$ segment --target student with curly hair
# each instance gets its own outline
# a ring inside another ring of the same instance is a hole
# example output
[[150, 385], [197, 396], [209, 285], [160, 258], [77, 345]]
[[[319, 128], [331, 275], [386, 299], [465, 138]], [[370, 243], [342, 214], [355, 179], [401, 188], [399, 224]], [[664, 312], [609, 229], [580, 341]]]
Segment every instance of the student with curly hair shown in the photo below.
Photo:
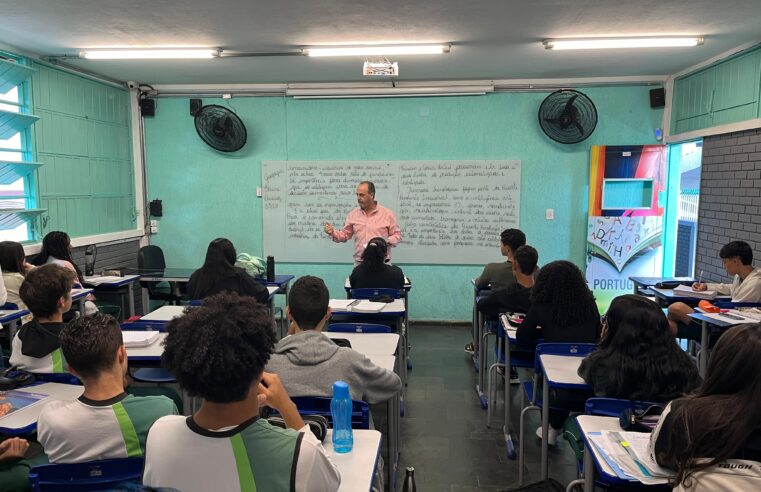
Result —
[[224, 291], [241, 295], [254, 297], [257, 301], [264, 304], [268, 303], [269, 295], [266, 287], [253, 278], [243, 269], [235, 265], [237, 255], [234, 245], [230, 240], [223, 238], [217, 238], [209, 244], [203, 266], [192, 274], [188, 283], [188, 296], [192, 299], [203, 299], [207, 297]]
[[654, 402], [666, 402], [690, 392], [699, 386], [701, 382], [696, 366], [690, 358], [677, 344], [669, 329], [667, 320], [660, 307], [654, 302], [642, 296], [628, 294], [615, 298], [603, 318], [601, 339], [597, 349], [582, 361], [578, 373], [593, 389], [595, 396]]
[[709, 362], [706, 377], [701, 387], [686, 397], [672, 401], [663, 412], [660, 420], [650, 439], [650, 450], [654, 459], [661, 465], [676, 470], [676, 475], [671, 484], [676, 490], [696, 492], [719, 490], [761, 490], [761, 356], [761, 324], [749, 324], [732, 327], [719, 338]]
[[[531, 306], [516, 333], [519, 350], [530, 356], [539, 340], [549, 343], [593, 343], [598, 339], [600, 330], [600, 315], [593, 296], [580, 269], [571, 262], [561, 260], [552, 262], [541, 268], [531, 294]], [[550, 426], [548, 440], [548, 444], [553, 445], [558, 433], [569, 413], [568, 411], [549, 409]], [[585, 400], [585, 395], [574, 394], [562, 394], [558, 392], [554, 401], [563, 403], [562, 408], [575, 408]], [[537, 429], [537, 436], [542, 437], [542, 426]]]
[[[184, 315], [169, 322], [162, 363], [175, 377], [180, 387], [191, 396], [202, 397], [201, 409], [189, 417], [167, 416], [155, 422], [148, 435], [143, 482], [148, 486], [169, 487], [184, 491], [211, 490], [218, 492], [250, 490], [336, 491], [340, 483], [339, 472], [304, 422], [276, 374], [263, 372], [275, 345], [268, 309], [253, 299], [232, 294], [219, 294], [208, 298], [201, 307], [187, 310]], [[277, 409], [284, 419], [288, 429], [279, 429], [258, 417], [261, 404]]]
[[387, 242], [381, 237], [375, 237], [369, 241], [362, 255], [362, 262], [357, 265], [353, 270], [349, 279], [352, 288], [387, 288], [401, 290], [404, 286], [404, 275], [402, 271], [398, 266], [387, 264], [385, 260], [387, 256], [388, 246]]

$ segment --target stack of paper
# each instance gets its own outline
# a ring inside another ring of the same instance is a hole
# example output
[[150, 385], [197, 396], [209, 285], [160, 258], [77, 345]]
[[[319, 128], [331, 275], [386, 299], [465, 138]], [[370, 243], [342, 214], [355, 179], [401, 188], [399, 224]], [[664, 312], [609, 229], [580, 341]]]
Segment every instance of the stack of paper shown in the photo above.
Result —
[[351, 309], [353, 312], [368, 313], [376, 313], [381, 311], [387, 304], [380, 302], [374, 302], [367, 300], [362, 300], [352, 306]]
[[95, 286], [122, 281], [125, 278], [114, 276], [89, 276], [85, 278], [85, 283]]
[[122, 333], [124, 345], [128, 348], [143, 347], [150, 345], [159, 337], [159, 331], [123, 331]]
[[658, 465], [651, 457], [648, 449], [650, 437], [649, 433], [629, 432], [601, 431], [603, 432], [592, 432], [587, 434], [588, 439], [592, 442], [599, 454], [610, 466], [619, 478], [631, 481], [637, 481], [648, 485], [665, 484], [674, 473]]
[[705, 290], [707, 291], [699, 291], [693, 290], [691, 286], [680, 285], [673, 289], [674, 293], [684, 297], [691, 297], [701, 299], [714, 299], [717, 295], [717, 291]]

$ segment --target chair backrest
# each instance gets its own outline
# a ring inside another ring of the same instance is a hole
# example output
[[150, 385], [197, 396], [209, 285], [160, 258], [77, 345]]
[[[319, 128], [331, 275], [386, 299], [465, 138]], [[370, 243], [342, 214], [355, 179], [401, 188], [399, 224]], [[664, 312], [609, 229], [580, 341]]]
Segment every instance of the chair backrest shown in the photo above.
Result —
[[34, 373], [35, 380], [39, 382], [48, 382], [64, 384], [77, 385], [82, 385], [81, 381], [77, 377], [70, 373]]
[[194, 300], [187, 300], [187, 305], [192, 306], [202, 306], [204, 301], [202, 300], [204, 299], [198, 299]]
[[103, 460], [74, 464], [50, 464], [34, 466], [30, 471], [29, 476], [33, 492], [79, 491], [107, 490], [120, 483], [125, 482], [141, 483], [144, 459], [140, 457]]
[[584, 357], [596, 349], [596, 344], [588, 343], [538, 343], [536, 347], [534, 368], [535, 374], [541, 374], [542, 372], [540, 361], [540, 355], [554, 355], [571, 356]]
[[659, 403], [647, 402], [621, 399], [609, 398], [596, 397], [587, 399], [585, 406], [585, 414], [598, 416], [619, 417], [623, 411], [627, 409], [642, 410], [654, 405], [664, 405]]
[[715, 306], [724, 309], [728, 309], [742, 307], [757, 307], [761, 308], [761, 303], [751, 302], [736, 302], [722, 301], [713, 302]]
[[153, 331], [166, 332], [166, 322], [146, 322], [136, 321], [134, 322], [127, 322], [121, 324], [122, 331]]
[[[293, 397], [292, 399], [296, 405], [300, 414], [307, 415], [321, 415], [327, 418], [332, 428], [332, 417], [330, 408], [331, 398], [327, 397]], [[369, 406], [366, 402], [359, 400], [352, 400], [352, 417], [351, 415], [352, 428], [357, 429], [369, 429]]]
[[365, 323], [336, 323], [329, 325], [327, 331], [330, 332], [353, 333], [392, 333], [392, 328], [386, 325]]
[[399, 289], [383, 288], [358, 288], [356, 289], [351, 289], [350, 294], [351, 298], [358, 299], [370, 299], [381, 296], [388, 296], [397, 299], [401, 298], [403, 291]]
[[9, 302], [6, 302], [4, 305], [0, 306], [0, 309], [5, 310], [18, 310], [19, 308], [17, 304]]

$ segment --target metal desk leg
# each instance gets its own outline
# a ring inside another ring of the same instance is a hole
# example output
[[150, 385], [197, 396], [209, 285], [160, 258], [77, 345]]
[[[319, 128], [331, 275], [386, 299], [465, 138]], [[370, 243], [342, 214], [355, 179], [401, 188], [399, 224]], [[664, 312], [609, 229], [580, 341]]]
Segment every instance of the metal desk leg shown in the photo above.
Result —
[[484, 388], [485, 374], [487, 370], [488, 350], [488, 343], [485, 342], [489, 334], [485, 329], [484, 322], [481, 313], [478, 313], [477, 318], [479, 330], [478, 331], [480, 338], [478, 352], [479, 371], [478, 378], [478, 385], [476, 389], [482, 409], [488, 409], [488, 395], [484, 395]]
[[709, 352], [710, 334], [708, 324], [706, 321], [702, 321], [701, 326], [701, 343], [699, 363], [699, 373], [701, 377], [705, 378], [706, 373], [707, 369]]
[[135, 282], [129, 282], [127, 290], [128, 294], [128, 298], [129, 316], [131, 317], [136, 315], [135, 311], [134, 290], [134, 286]]
[[548, 478], [548, 452], [549, 418], [550, 405], [549, 400], [549, 384], [546, 376], [543, 376], [543, 393], [542, 397], [543, 401], [542, 412], [542, 429], [541, 452], [541, 479], [544, 480]]
[[505, 440], [506, 450], [507, 459], [515, 460], [516, 456], [516, 452], [510, 430], [511, 420], [511, 385], [510, 381], [511, 368], [510, 364], [511, 360], [511, 354], [509, 338], [506, 331], [505, 336], [505, 364], [504, 387], [504, 405], [505, 409], [504, 414], [504, 423], [503, 432]]
[[387, 401], [387, 410], [388, 446], [388, 455], [389, 461], [387, 469], [387, 481], [390, 490], [396, 490], [396, 481], [399, 453], [398, 448], [399, 444], [399, 396], [398, 393]]
[[594, 492], [594, 484], [595, 466], [593, 462], [592, 455], [589, 444], [585, 442], [585, 445], [583, 461], [584, 485], [584, 492]]

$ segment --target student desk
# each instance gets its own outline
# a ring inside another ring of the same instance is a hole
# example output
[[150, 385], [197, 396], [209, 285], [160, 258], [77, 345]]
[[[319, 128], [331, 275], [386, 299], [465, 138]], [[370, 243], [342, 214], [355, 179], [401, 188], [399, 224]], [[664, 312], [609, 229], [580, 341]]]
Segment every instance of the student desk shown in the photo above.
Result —
[[105, 277], [97, 276], [85, 276], [84, 281], [86, 285], [96, 288], [102, 288], [109, 292], [116, 292], [121, 294], [123, 300], [126, 295], [129, 317], [136, 315], [135, 314], [134, 291], [134, 286], [140, 279], [140, 275], [126, 275], [122, 277]]
[[81, 316], [84, 316], [85, 310], [85, 305], [86, 297], [94, 292], [94, 289], [90, 288], [75, 288], [71, 290], [72, 302], [78, 304], [78, 310]]
[[[542, 412], [542, 422], [543, 436], [548, 436], [550, 401], [550, 389], [586, 390], [590, 388], [577, 373], [584, 356], [577, 356], [542, 354], [540, 360], [543, 375]], [[541, 480], [548, 479], [548, 444], [547, 439], [542, 439], [541, 450]]]
[[[391, 463], [387, 464], [387, 482], [389, 485], [389, 490], [394, 490], [395, 479], [397, 471], [400, 445], [400, 404], [401, 394], [397, 393], [396, 395], [387, 401], [388, 437], [388, 442], [389, 458]], [[396, 357], [392, 355], [379, 355], [367, 354], [367, 356], [374, 364], [385, 369], [393, 371], [397, 361]]]
[[356, 351], [365, 355], [392, 355], [396, 354], [399, 347], [400, 336], [396, 333], [354, 333], [332, 332], [322, 332], [331, 339], [347, 339], [351, 344], [351, 348]]
[[353, 430], [353, 450], [348, 453], [334, 453], [332, 445], [332, 430], [329, 430], [323, 443], [326, 452], [337, 466], [341, 475], [341, 483], [338, 492], [370, 491], [380, 454], [381, 434], [374, 430]]
[[[410, 279], [406, 276], [404, 278], [403, 291], [408, 292], [410, 291], [412, 287], [412, 283]], [[345, 280], [344, 288], [348, 294], [351, 290], [350, 279], [347, 277]]]
[[84, 391], [84, 386], [55, 383], [43, 383], [36, 385], [21, 388], [15, 390], [49, 395], [46, 398], [33, 405], [24, 408], [6, 417], [0, 419], [0, 433], [5, 433], [11, 435], [26, 435], [36, 432], [37, 423], [40, 413], [45, 406], [53, 401], [66, 400], [72, 400], [78, 398]]
[[709, 317], [702, 313], [696, 312], [689, 315], [690, 318], [701, 322], [701, 331], [700, 354], [698, 367], [700, 376], [705, 378], [709, 357], [710, 333], [710, 326], [715, 326], [719, 328], [724, 329], [737, 325], [746, 323], [746, 321], [740, 321], [728, 319], [724, 320], [720, 320]]
[[[185, 306], [165, 305], [141, 317], [137, 322], [140, 323], [149, 323], [161, 325], [167, 323], [173, 319], [182, 316], [185, 309], [189, 307], [191, 308], [194, 306]], [[268, 286], [267, 289], [269, 293], [270, 313], [272, 320], [272, 326], [275, 327], [275, 319], [273, 305], [274, 295], [281, 289], [276, 286]]]
[[594, 483], [596, 472], [600, 475], [607, 481], [613, 483], [624, 483], [644, 487], [648, 486], [637, 481], [626, 481], [619, 478], [594, 445], [588, 438], [589, 433], [605, 431], [622, 431], [617, 417], [612, 417], [585, 415], [578, 415], [576, 419], [581, 431], [584, 441], [584, 456], [583, 460], [584, 488], [584, 492], [593, 492], [595, 488]]
[[633, 276], [628, 278], [633, 284], [634, 287], [633, 292], [635, 295], [650, 296], [654, 295], [650, 289], [660, 282], [672, 282], [693, 283], [697, 280], [691, 277], [639, 277]]
[[[684, 296], [677, 294], [675, 294], [673, 289], [659, 289], [654, 287], [650, 289], [659, 304], [666, 306], [678, 302], [682, 302], [686, 304], [696, 305], [703, 299], [695, 297]], [[714, 299], [710, 299], [711, 302], [722, 301], [730, 301], [730, 296], [717, 295]]]
[[9, 330], [9, 339], [11, 343], [16, 332], [20, 327], [22, 322], [22, 318], [31, 313], [27, 310], [2, 310], [0, 313], [0, 323], [3, 327], [8, 326]]

